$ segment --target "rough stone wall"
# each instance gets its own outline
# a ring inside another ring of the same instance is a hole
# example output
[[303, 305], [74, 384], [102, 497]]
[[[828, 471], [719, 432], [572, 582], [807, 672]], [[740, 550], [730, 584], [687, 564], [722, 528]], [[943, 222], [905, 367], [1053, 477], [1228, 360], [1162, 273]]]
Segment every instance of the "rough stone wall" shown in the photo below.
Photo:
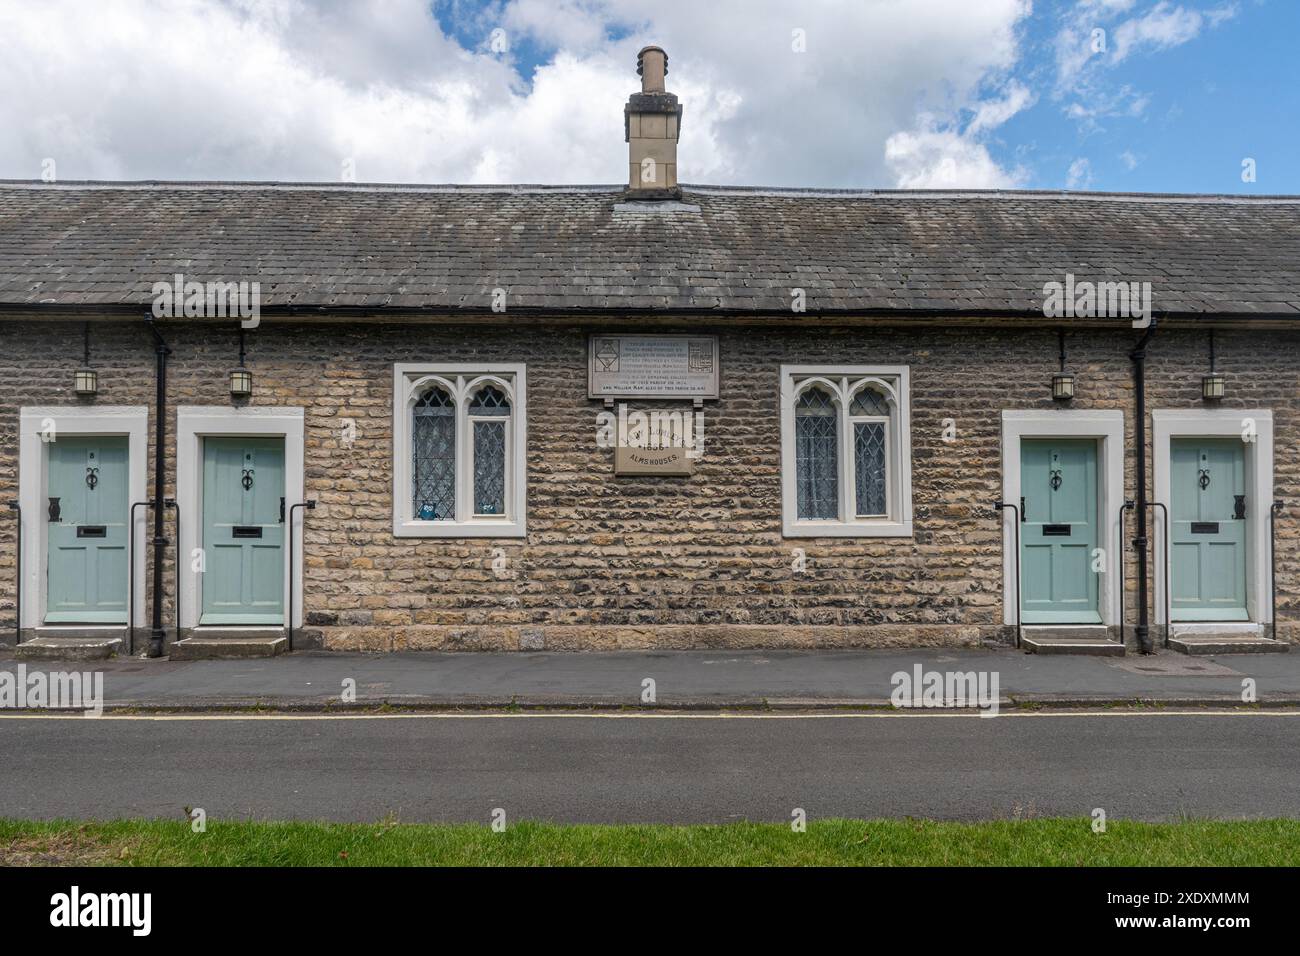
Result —
[[[586, 399], [586, 339], [591, 331], [640, 327], [624, 319], [597, 325], [490, 325], [331, 323], [285, 325], [267, 320], [247, 338], [256, 405], [299, 405], [306, 409], [306, 493], [320, 502], [305, 529], [305, 606], [308, 629], [325, 647], [374, 650], [455, 649], [958, 645], [1003, 638], [1000, 525], [986, 509], [1001, 494], [1000, 411], [1011, 408], [1053, 408], [1048, 385], [1058, 362], [1055, 330], [1000, 327], [791, 327], [691, 324], [689, 331], [719, 334], [722, 360], [721, 400], [705, 403], [706, 452], [691, 477], [613, 477], [613, 451], [596, 446], [598, 402]], [[526, 539], [399, 539], [392, 536], [392, 366], [395, 361], [470, 362], [478, 360], [528, 363], [528, 535]], [[781, 363], [904, 364], [912, 368], [913, 539], [784, 539], [781, 534], [778, 375]], [[1296, 552], [1300, 506], [1300, 331], [1219, 331], [1217, 367], [1229, 377], [1225, 407], [1270, 407], [1275, 412], [1275, 495], [1295, 505], [1278, 523], [1280, 637], [1300, 641], [1300, 556]], [[18, 407], [80, 403], [72, 393], [72, 372], [81, 362], [81, 322], [0, 322], [0, 502], [17, 497]], [[173, 496], [175, 407], [182, 404], [229, 405], [225, 372], [237, 362], [237, 336], [232, 322], [221, 327], [169, 324], [168, 494]], [[1078, 378], [1073, 409], [1122, 408], [1128, 434], [1127, 495], [1133, 495], [1131, 329], [1071, 331], [1068, 365]], [[92, 364], [101, 371], [97, 404], [153, 404], [153, 349], [143, 322], [107, 322], [92, 326]], [[1205, 332], [1161, 329], [1149, 350], [1148, 408], [1198, 408], [1207, 355]], [[13, 622], [14, 540], [10, 518], [0, 515], [0, 628]], [[1133, 566], [1130, 556], [1128, 621], [1135, 620]], [[171, 622], [173, 573], [168, 566], [165, 617]], [[351, 447], [342, 440], [345, 417], [357, 423]], [[805, 549], [807, 570], [792, 570], [795, 547]], [[504, 577], [492, 570], [496, 552], [509, 559]], [[956, 441], [942, 440], [947, 418], [955, 419]]]

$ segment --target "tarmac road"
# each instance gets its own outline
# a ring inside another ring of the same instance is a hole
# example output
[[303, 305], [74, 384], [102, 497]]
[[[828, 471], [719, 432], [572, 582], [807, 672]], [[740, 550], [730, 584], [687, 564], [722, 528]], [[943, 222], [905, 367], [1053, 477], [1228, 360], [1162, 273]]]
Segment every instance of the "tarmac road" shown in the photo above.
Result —
[[792, 808], [803, 807], [810, 818], [911, 816], [962, 820], [1087, 814], [1101, 806], [1110, 818], [1165, 820], [1185, 815], [1220, 818], [1300, 817], [1300, 712], [1010, 712], [992, 719], [966, 714], [683, 715], [679, 714], [425, 714], [397, 717], [290, 715], [261, 717], [0, 717], [0, 816], [28, 818], [182, 817], [184, 807], [203, 807], [210, 818], [442, 821], [489, 822], [493, 808], [504, 808], [508, 820], [540, 819], [564, 822], [664, 822], [789, 821]]

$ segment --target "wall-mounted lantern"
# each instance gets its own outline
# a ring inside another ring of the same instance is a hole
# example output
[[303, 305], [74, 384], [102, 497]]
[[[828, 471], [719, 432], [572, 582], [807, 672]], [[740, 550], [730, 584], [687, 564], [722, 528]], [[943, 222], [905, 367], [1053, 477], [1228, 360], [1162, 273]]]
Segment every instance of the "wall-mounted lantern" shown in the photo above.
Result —
[[1214, 332], [1212, 328], [1209, 332], [1209, 345], [1210, 373], [1202, 377], [1202, 398], [1206, 401], [1216, 401], [1224, 398], [1226, 381], [1225, 376], [1215, 371], [1215, 343]]
[[1055, 401], [1069, 401], [1075, 396], [1075, 377], [1065, 372], [1066, 355], [1065, 346], [1065, 332], [1061, 329], [1058, 333], [1060, 371], [1053, 375], [1051, 385], [1052, 396]]
[[244, 331], [241, 323], [239, 333], [239, 366], [229, 372], [229, 390], [232, 397], [245, 398], [251, 396], [252, 388], [252, 374], [245, 366], [246, 353]]
[[74, 390], [77, 395], [83, 397], [93, 397], [97, 392], [97, 372], [89, 366], [89, 322], [85, 322], [83, 330], [83, 366], [74, 373]]
[[235, 397], [247, 397], [251, 395], [252, 387], [252, 379], [251, 372], [242, 366], [229, 372], [229, 390], [231, 395]]
[[74, 390], [77, 395], [84, 397], [93, 397], [97, 392], [97, 372], [89, 368], [83, 368], [75, 371]]

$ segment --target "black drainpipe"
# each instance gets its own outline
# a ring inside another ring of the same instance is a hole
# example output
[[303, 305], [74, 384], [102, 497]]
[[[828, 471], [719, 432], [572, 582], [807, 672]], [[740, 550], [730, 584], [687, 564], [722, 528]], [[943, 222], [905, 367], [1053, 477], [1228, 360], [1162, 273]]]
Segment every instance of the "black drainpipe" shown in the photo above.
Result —
[[[154, 522], [153, 547], [153, 589], [152, 622], [148, 654], [150, 658], [163, 657], [165, 638], [162, 620], [164, 587], [163, 578], [166, 538], [164, 534], [164, 508], [160, 505], [164, 501], [165, 485], [166, 358], [171, 352], [158, 332], [153, 318], [149, 315], [147, 323], [156, 345], [155, 457]], [[179, 635], [179, 620], [177, 626]]]
[[1136, 638], [1141, 654], [1153, 654], [1153, 646], [1149, 631], [1148, 588], [1147, 486], [1145, 400], [1145, 370], [1146, 348], [1157, 327], [1157, 321], [1153, 316], [1143, 335], [1130, 355], [1134, 368], [1136, 414], [1135, 429], [1136, 520], [1137, 528], [1133, 545], [1137, 552], [1138, 564], [1138, 622], [1136, 628]]

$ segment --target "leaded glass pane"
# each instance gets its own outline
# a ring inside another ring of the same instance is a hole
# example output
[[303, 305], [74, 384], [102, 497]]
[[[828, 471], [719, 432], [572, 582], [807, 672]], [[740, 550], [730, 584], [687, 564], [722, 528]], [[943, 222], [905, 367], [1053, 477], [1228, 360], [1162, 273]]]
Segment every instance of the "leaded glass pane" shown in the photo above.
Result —
[[885, 397], [869, 388], [863, 388], [856, 393], [850, 407], [850, 417], [867, 416], [887, 417], [890, 413], [889, 405]]
[[506, 512], [504, 507], [505, 477], [505, 444], [506, 422], [500, 419], [487, 421], [477, 420], [473, 422], [474, 434], [474, 513], [482, 515], [502, 515]]
[[881, 516], [887, 514], [885, 426], [879, 422], [859, 422], [854, 424], [854, 448], [856, 512], [857, 516]]
[[838, 473], [836, 428], [837, 416], [834, 404], [828, 395], [819, 389], [810, 389], [802, 394], [795, 408], [795, 427], [798, 518], [803, 519], [838, 519]]
[[508, 417], [510, 413], [510, 402], [503, 392], [492, 386], [485, 386], [476, 393], [469, 407], [469, 414], [476, 417], [491, 416]]
[[433, 388], [423, 393], [413, 408], [412, 443], [413, 465], [413, 516], [420, 520], [455, 520], [455, 408], [451, 397], [440, 388]]

